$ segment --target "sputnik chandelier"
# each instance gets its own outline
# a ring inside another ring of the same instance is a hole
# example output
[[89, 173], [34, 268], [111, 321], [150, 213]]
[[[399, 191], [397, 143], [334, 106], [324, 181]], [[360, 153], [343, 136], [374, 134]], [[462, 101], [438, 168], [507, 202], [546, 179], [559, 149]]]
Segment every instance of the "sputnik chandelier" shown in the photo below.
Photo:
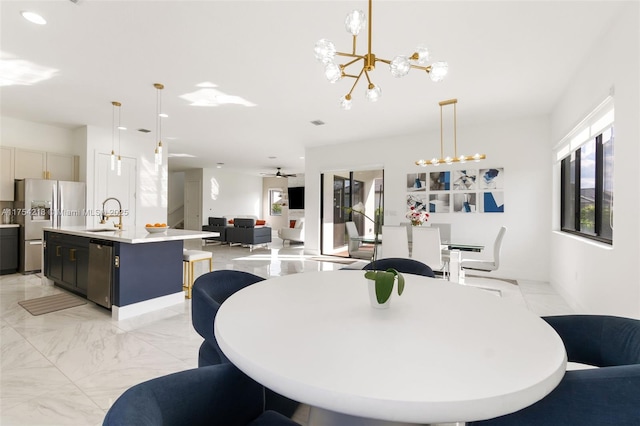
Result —
[[[376, 62], [381, 62], [389, 65], [391, 74], [398, 78], [406, 76], [412, 68], [419, 69], [428, 73], [432, 81], [437, 82], [442, 80], [448, 72], [448, 64], [444, 62], [436, 62], [427, 66], [430, 59], [430, 51], [425, 47], [421, 46], [410, 56], [397, 56], [391, 61], [377, 57], [372, 52], [372, 0], [369, 0], [368, 29], [368, 52], [363, 55], [356, 54], [356, 40], [358, 35], [367, 25], [367, 18], [362, 10], [354, 10], [346, 16], [345, 25], [347, 31], [353, 35], [353, 47], [350, 53], [336, 51], [335, 45], [327, 39], [322, 39], [317, 42], [314, 49], [316, 58], [324, 64], [326, 77], [332, 84], [344, 78], [354, 78], [355, 82], [348, 93], [340, 99], [340, 104], [343, 109], [350, 110], [352, 102], [352, 93], [364, 73], [367, 80], [368, 86], [364, 96], [373, 103], [381, 97], [381, 88], [372, 82], [369, 73], [375, 69]], [[362, 68], [358, 74], [348, 74], [346, 69], [362, 60]], [[335, 56], [342, 56], [354, 59], [342, 64], [337, 64], [333, 61]]]
[[[472, 156], [468, 156], [462, 155], [458, 156], [457, 151], [457, 99], [452, 99], [439, 102], [440, 108], [440, 143], [441, 149], [440, 154], [440, 158], [435, 158], [429, 160], [420, 159], [414, 163], [417, 165], [425, 167], [429, 165], [437, 166], [443, 164], [464, 163], [468, 161], [479, 161], [486, 158], [485, 154], [481, 154], [477, 153]], [[444, 157], [443, 119], [443, 107], [448, 105], [453, 105], [453, 134], [454, 156], [450, 156]]]

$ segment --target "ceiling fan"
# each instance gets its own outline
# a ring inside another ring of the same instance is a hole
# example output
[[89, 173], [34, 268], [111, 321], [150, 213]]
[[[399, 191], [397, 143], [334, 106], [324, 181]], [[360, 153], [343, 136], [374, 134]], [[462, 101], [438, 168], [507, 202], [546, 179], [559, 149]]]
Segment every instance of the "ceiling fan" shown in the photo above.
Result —
[[274, 175], [274, 173], [261, 173], [261, 175], [266, 176], [274, 177], [278, 178], [282, 178], [295, 177], [298, 175], [294, 174], [288, 174], [284, 173], [281, 171], [281, 167], [277, 167], [277, 171]]

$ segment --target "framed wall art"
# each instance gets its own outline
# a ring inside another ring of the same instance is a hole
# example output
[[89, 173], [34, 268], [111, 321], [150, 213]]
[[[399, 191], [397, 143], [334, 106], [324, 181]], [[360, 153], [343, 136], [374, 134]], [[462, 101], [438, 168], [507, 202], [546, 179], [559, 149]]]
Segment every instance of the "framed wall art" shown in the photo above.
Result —
[[504, 191], [504, 184], [505, 172], [503, 167], [493, 168], [476, 168], [431, 171], [427, 173], [417, 173], [407, 174], [406, 189], [408, 193], [407, 198], [407, 207], [411, 203], [425, 207], [429, 213], [461, 213], [465, 214], [488, 213], [503, 213], [505, 208]]

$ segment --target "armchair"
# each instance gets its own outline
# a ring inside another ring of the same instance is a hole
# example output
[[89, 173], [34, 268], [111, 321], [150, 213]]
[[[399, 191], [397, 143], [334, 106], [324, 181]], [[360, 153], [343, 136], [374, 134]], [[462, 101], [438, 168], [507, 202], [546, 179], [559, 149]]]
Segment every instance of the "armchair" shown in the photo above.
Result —
[[295, 224], [293, 228], [282, 228], [278, 230], [278, 237], [282, 239], [283, 245], [285, 240], [289, 240], [291, 244], [291, 242], [300, 242], [304, 243], [304, 219], [298, 219]]
[[542, 425], [569, 426], [640, 425], [640, 320], [610, 316], [592, 315], [567, 315], [542, 318], [553, 327], [563, 340], [569, 361], [592, 365], [600, 368], [574, 370], [566, 372], [559, 385], [543, 399], [532, 405], [514, 413], [489, 420], [467, 423], [476, 426], [512, 426]]
[[274, 411], [264, 411], [264, 387], [251, 379], [231, 364], [221, 364], [213, 366], [183, 371], [147, 381], [134, 386], [123, 393], [108, 411], [102, 426], [117, 426], [128, 425], [147, 426], [168, 425], [183, 426], [228, 425], [256, 425], [291, 426], [299, 424]]
[[399, 272], [404, 273], [424, 276], [432, 278], [436, 278], [432, 269], [427, 265], [414, 259], [404, 258], [383, 258], [369, 263], [362, 268], [364, 270], [386, 270], [389, 268], [395, 269]]
[[266, 244], [272, 242], [272, 228], [267, 226], [255, 227], [255, 219], [245, 218], [234, 218], [234, 226], [227, 229], [226, 234], [226, 241], [232, 244], [239, 244], [249, 246], [251, 250], [256, 245]]
[[208, 225], [204, 225], [202, 228], [203, 231], [217, 232], [221, 235], [218, 237], [207, 238], [206, 240], [218, 241], [222, 243], [226, 242], [227, 221], [226, 217], [208, 217]]
[[[215, 364], [230, 363], [229, 359], [225, 356], [218, 344], [214, 334], [214, 322], [220, 305], [228, 298], [239, 290], [263, 280], [262, 277], [244, 271], [230, 270], [218, 270], [200, 276], [193, 285], [192, 313], [192, 323], [194, 328], [204, 339], [199, 351], [198, 366], [203, 367]], [[274, 392], [267, 388], [265, 392], [265, 398], [266, 408], [283, 414], [290, 417], [297, 408], [298, 403]]]

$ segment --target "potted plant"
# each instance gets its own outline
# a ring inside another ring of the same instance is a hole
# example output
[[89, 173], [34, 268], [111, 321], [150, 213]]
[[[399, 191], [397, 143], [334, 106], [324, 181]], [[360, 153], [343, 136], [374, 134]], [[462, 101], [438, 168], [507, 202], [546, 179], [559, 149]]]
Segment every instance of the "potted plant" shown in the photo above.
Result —
[[369, 286], [370, 300], [373, 307], [380, 308], [386, 308], [389, 306], [391, 294], [393, 293], [393, 288], [396, 281], [398, 285], [397, 287], [398, 295], [402, 295], [404, 289], [405, 281], [403, 275], [392, 267], [385, 270], [375, 270], [375, 264], [377, 257], [378, 236], [381, 229], [382, 210], [380, 206], [376, 211], [376, 220], [372, 219], [364, 213], [364, 206], [361, 202], [354, 206], [346, 209], [348, 213], [355, 213], [360, 215], [373, 222], [375, 231], [374, 246], [372, 260], [374, 269], [365, 271], [364, 277], [369, 280]]

